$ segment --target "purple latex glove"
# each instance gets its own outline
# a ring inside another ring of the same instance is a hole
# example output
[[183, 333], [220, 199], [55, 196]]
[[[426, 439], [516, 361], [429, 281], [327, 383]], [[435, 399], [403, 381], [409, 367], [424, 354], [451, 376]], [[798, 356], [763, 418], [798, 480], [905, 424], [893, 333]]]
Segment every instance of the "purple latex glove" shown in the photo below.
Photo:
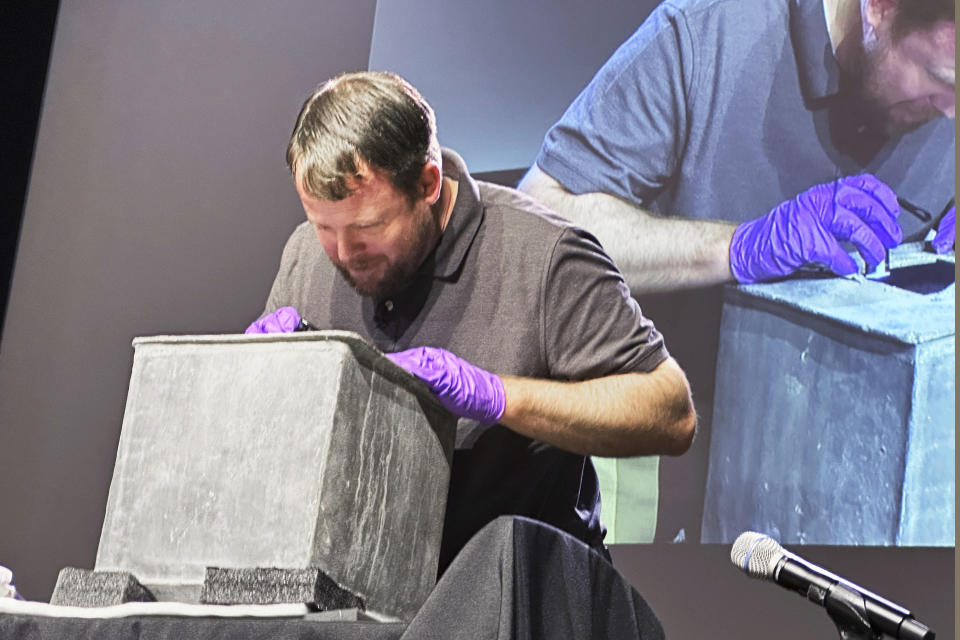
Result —
[[253, 322], [246, 330], [244, 334], [289, 333], [295, 331], [301, 319], [299, 314], [294, 307], [288, 306], [278, 309]]
[[499, 376], [474, 366], [445, 349], [433, 347], [419, 347], [385, 355], [396, 364], [424, 381], [443, 406], [458, 416], [476, 420], [484, 425], [490, 425], [499, 421], [503, 415], [505, 404], [505, 394], [502, 381]]
[[955, 207], [952, 206], [941, 220], [938, 226], [937, 234], [931, 243], [936, 253], [940, 254], [948, 252], [954, 247], [955, 241]]
[[870, 174], [860, 174], [815, 186], [776, 207], [763, 217], [742, 223], [735, 231], [730, 246], [730, 267], [735, 278], [742, 283], [754, 283], [783, 277], [810, 263], [820, 263], [839, 275], [848, 275], [858, 272], [857, 264], [840, 246], [839, 241], [850, 241], [855, 245], [871, 270], [884, 259], [886, 250], [897, 246], [902, 240], [902, 231], [896, 220], [899, 210], [895, 193], [885, 184]]

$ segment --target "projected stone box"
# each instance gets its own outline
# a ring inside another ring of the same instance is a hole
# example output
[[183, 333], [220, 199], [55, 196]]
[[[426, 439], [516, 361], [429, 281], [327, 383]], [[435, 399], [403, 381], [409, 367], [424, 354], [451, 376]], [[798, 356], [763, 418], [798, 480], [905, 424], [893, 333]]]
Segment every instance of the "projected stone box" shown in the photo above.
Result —
[[730, 543], [744, 530], [762, 531], [785, 543], [873, 545], [953, 546], [955, 538], [955, 332], [954, 265], [952, 255], [894, 270], [881, 281], [864, 278], [793, 279], [777, 283], [727, 287], [721, 327], [702, 541]]
[[456, 420], [437, 403], [423, 384], [397, 367], [354, 333], [322, 331], [280, 336], [194, 336], [138, 338], [118, 453], [94, 570], [130, 572], [160, 600], [199, 601], [207, 568], [320, 569], [339, 585], [362, 598], [368, 609], [409, 620], [426, 598], [435, 582]]

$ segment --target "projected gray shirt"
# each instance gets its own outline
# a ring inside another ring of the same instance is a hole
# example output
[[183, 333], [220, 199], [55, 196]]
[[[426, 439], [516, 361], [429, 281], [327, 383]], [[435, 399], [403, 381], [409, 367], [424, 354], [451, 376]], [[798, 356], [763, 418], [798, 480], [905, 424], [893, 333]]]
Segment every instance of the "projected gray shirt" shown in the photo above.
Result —
[[[862, 106], [840, 94], [841, 74], [830, 43], [821, 0], [669, 0], [660, 4], [642, 26], [616, 51], [548, 133], [536, 163], [573, 193], [604, 192], [641, 204], [665, 215], [740, 222], [766, 214], [771, 208], [811, 186], [848, 174], [873, 173], [903, 197], [936, 216], [954, 195], [954, 122], [940, 117], [901, 137], [886, 139], [865, 124]], [[903, 212], [900, 217], [906, 241], [920, 238], [934, 223]]]

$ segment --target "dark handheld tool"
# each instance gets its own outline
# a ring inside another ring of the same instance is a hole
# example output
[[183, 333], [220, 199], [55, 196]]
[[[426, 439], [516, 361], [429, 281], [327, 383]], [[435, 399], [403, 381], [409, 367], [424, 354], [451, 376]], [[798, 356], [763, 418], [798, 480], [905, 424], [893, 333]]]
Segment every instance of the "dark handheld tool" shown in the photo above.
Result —
[[302, 318], [301, 318], [294, 330], [294, 332], [307, 331], [315, 331], [318, 329], [312, 325], [308, 322]]

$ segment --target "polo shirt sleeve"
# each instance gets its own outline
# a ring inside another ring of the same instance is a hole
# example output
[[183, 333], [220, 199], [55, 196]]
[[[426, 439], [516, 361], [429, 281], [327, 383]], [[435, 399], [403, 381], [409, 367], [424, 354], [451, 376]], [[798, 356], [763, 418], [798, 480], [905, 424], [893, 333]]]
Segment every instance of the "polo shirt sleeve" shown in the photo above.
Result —
[[[298, 283], [303, 281], [301, 262], [306, 248], [304, 241], [307, 223], [301, 223], [295, 230], [288, 239], [283, 250], [279, 269], [271, 288], [263, 315], [270, 313], [283, 306], [297, 306]], [[302, 313], [303, 309], [297, 309]]]
[[687, 146], [688, 104], [693, 99], [695, 66], [692, 38], [684, 13], [666, 1], [660, 5], [641, 26], [610, 58], [547, 134], [535, 164], [574, 193], [605, 192], [641, 204], [649, 202], [670, 181]]
[[563, 231], [552, 253], [542, 289], [543, 351], [551, 379], [576, 381], [629, 372], [649, 372], [669, 356], [663, 338], [651, 321], [643, 316], [638, 303], [633, 298], [621, 274], [593, 236], [584, 230], [571, 226]]

